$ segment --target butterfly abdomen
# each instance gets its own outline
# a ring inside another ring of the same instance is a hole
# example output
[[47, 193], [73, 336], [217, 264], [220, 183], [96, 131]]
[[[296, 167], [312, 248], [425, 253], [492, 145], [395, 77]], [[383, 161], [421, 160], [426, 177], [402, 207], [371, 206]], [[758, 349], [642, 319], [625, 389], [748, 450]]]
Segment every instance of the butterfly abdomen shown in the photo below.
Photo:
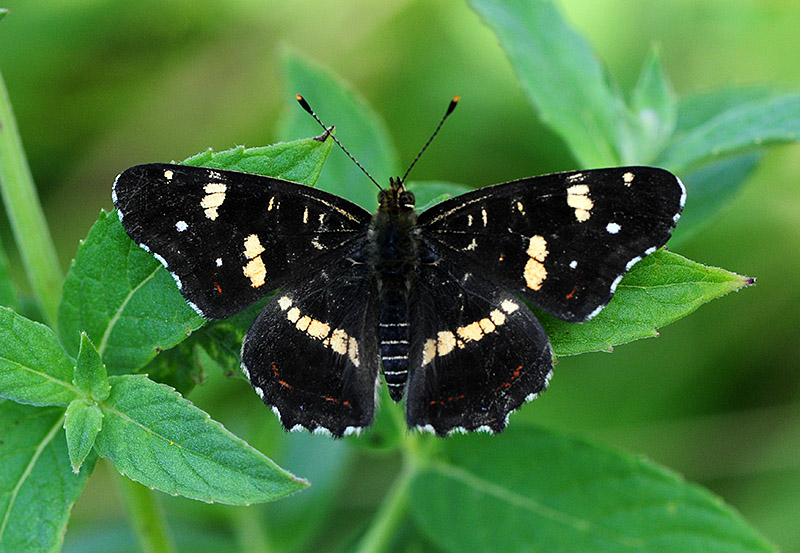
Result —
[[399, 401], [404, 393], [409, 367], [409, 341], [408, 298], [417, 260], [418, 239], [415, 226], [416, 215], [413, 209], [387, 209], [382, 207], [373, 218], [369, 234], [371, 261], [380, 297], [381, 306], [378, 331], [379, 349], [382, 368], [391, 398], [395, 401]]

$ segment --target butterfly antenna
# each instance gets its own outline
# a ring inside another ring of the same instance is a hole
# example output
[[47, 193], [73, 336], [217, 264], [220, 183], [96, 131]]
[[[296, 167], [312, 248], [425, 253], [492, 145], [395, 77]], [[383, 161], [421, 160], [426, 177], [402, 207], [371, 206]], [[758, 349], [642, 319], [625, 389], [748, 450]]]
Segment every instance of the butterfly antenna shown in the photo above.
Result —
[[370, 174], [338, 140], [330, 131], [333, 127], [329, 128], [324, 125], [320, 119], [312, 109], [308, 103], [300, 94], [296, 94], [296, 98], [302, 108], [314, 118], [316, 122], [320, 124], [341, 149], [358, 167], [378, 188], [382, 190], [382, 188]]
[[460, 96], [455, 96], [451, 101], [446, 112], [440, 121], [438, 125], [428, 140], [413, 161], [401, 179], [401, 183], [404, 183], [408, 175], [412, 169], [426, 150], [440, 130], [448, 117], [455, 109], [460, 99]]

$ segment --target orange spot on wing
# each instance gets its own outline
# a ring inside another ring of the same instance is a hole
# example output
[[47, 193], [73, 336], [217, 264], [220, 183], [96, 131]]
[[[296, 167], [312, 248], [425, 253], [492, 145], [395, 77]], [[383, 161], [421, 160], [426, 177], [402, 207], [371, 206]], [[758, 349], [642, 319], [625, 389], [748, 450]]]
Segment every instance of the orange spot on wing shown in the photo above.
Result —
[[576, 285], [575, 285], [570, 293], [566, 295], [566, 299], [571, 299], [574, 295], [577, 290], [578, 290], [578, 286]]
[[213, 284], [215, 287], [218, 293], [222, 294], [222, 290], [220, 286], [217, 282], [213, 282]]

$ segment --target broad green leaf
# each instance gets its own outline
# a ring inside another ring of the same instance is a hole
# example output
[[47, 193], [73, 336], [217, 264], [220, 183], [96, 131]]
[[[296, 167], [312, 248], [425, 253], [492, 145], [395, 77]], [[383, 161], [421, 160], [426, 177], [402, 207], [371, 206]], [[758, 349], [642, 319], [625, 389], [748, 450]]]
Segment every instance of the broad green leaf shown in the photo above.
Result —
[[11, 279], [8, 269], [8, 261], [1, 241], [0, 244], [0, 306], [11, 307], [9, 308], [17, 309], [19, 305], [18, 303], [19, 299], [17, 291]]
[[93, 467], [96, 456], [91, 454], [77, 475], [72, 473], [62, 426], [65, 409], [56, 407], [41, 408], [0, 400], [0, 458], [2, 462], [0, 473], [0, 553], [54, 553], [60, 550], [70, 511], [77, 500]]
[[86, 334], [82, 332], [81, 337], [80, 349], [77, 357], [74, 374], [75, 383], [84, 394], [89, 395], [96, 400], [101, 401], [107, 398], [109, 393], [109, 387], [105, 368], [96, 349]]
[[733, 199], [756, 168], [762, 157], [759, 152], [750, 152], [739, 156], [726, 158], [704, 166], [689, 173], [682, 177], [690, 199], [684, 209], [678, 226], [670, 243], [673, 247], [682, 243], [712, 221], [719, 212]]
[[185, 395], [196, 385], [202, 383], [206, 376], [215, 372], [221, 372], [227, 376], [244, 378], [240, 369], [240, 354], [243, 337], [269, 298], [266, 298], [255, 303], [239, 313], [227, 319], [209, 322], [176, 347], [161, 353], [140, 371], [154, 380], [172, 386]]
[[8, 398], [20, 403], [36, 405], [57, 405], [66, 406], [80, 394], [73, 384], [74, 363], [63, 349], [56, 335], [49, 327], [25, 318], [5, 307], [0, 307], [0, 397]]
[[732, 108], [748, 104], [767, 101], [779, 95], [777, 91], [772, 86], [731, 86], [687, 95], [680, 97], [678, 105], [676, 132], [681, 134], [701, 125]]
[[94, 444], [97, 434], [101, 431], [103, 415], [97, 404], [93, 400], [80, 398], [72, 401], [66, 411], [64, 426], [70, 461], [74, 473], [78, 474], [82, 465]]
[[333, 144], [332, 140], [321, 141], [315, 138], [307, 138], [261, 147], [246, 148], [240, 147], [215, 153], [210, 150], [185, 159], [182, 164], [238, 171], [284, 179], [313, 186], [317, 181]]
[[511, 0], [470, 0], [469, 4], [497, 36], [516, 73], [523, 89], [543, 120], [565, 141], [581, 167], [597, 167], [619, 165], [630, 138], [630, 131], [627, 127], [627, 112], [621, 98], [610, 84], [604, 68], [584, 38], [571, 29], [550, 0], [530, 0], [523, 2]]
[[689, 130], [676, 135], [659, 158], [658, 164], [678, 173], [700, 166], [713, 160], [740, 153], [770, 144], [792, 142], [800, 140], [800, 95], [789, 94], [781, 96], [734, 105]]
[[705, 266], [668, 251], [660, 250], [646, 257], [634, 265], [618, 285], [614, 298], [599, 315], [587, 322], [578, 324], [567, 323], [546, 314], [537, 315], [551, 340], [556, 356], [572, 355], [592, 351], [610, 351], [612, 347], [642, 338], [657, 336], [656, 328], [669, 324], [689, 314], [701, 305], [726, 294], [753, 283], [752, 279], [717, 268]]
[[59, 330], [67, 350], [76, 355], [78, 351], [82, 330], [90, 337], [110, 374], [135, 371], [144, 365], [161, 350], [173, 347], [204, 322], [185, 302], [170, 275], [155, 258], [130, 240], [114, 212], [110, 214], [102, 212], [80, 247], [64, 284], [63, 298], [59, 310]]
[[657, 49], [654, 48], [644, 66], [640, 75], [639, 80], [633, 91], [631, 109], [637, 125], [638, 139], [633, 146], [635, 150], [633, 159], [622, 159], [623, 164], [648, 163], [652, 161], [670, 137], [675, 129], [677, 116], [677, 98], [662, 68]]
[[706, 553], [710, 552], [747, 553], [776, 552], [775, 548], [743, 521], [736, 512], [711, 493], [640, 457], [598, 446], [540, 428], [512, 425], [500, 438], [477, 435], [452, 437], [443, 444], [444, 458], [424, 466], [412, 481], [413, 515], [418, 525], [430, 540], [445, 551], [462, 553], [492, 551], [515, 552], [542, 551], [565, 553], [673, 553]]
[[[338, 78], [291, 53], [286, 55], [285, 64], [288, 81], [287, 98], [299, 93], [304, 97], [326, 126], [336, 125], [336, 136], [359, 162], [368, 170], [379, 183], [388, 182], [388, 177], [398, 175], [397, 157], [388, 132], [383, 122], [360, 97]], [[337, 148], [330, 156], [317, 187], [346, 198], [372, 212], [377, 206], [377, 189], [351, 160]], [[280, 135], [285, 139], [322, 132], [322, 128], [299, 106], [293, 106], [287, 112], [280, 126]]]
[[100, 455], [111, 459], [120, 473], [149, 487], [173, 494], [209, 502], [243, 505], [279, 499], [309, 485], [280, 468], [269, 459], [232, 434], [169, 387], [152, 381], [139, 374], [109, 377], [111, 395], [100, 405], [104, 415], [103, 430], [97, 437], [95, 447]]

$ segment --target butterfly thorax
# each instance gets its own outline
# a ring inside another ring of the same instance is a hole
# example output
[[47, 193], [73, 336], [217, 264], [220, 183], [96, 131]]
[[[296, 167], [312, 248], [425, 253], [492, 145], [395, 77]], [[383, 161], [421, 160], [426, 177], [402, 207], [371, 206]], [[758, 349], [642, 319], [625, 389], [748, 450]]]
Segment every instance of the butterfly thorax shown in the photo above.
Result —
[[372, 218], [368, 235], [370, 260], [380, 299], [381, 308], [378, 333], [382, 366], [392, 399], [398, 401], [402, 396], [408, 373], [409, 329], [408, 295], [415, 273], [418, 245], [417, 215], [414, 209], [414, 195], [405, 189], [399, 179], [391, 179], [389, 188], [379, 193], [379, 208]]

